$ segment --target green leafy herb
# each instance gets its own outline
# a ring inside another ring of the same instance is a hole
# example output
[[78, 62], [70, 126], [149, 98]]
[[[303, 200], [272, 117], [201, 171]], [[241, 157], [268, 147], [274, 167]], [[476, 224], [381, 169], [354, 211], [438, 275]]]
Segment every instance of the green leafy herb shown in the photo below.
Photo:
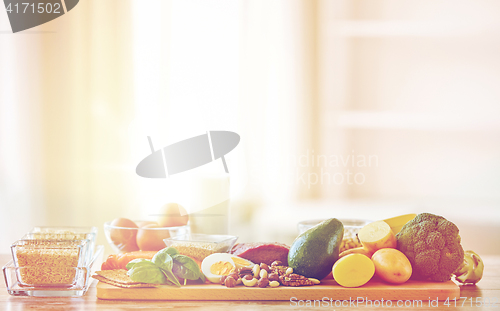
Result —
[[162, 269], [161, 270], [168, 280], [174, 284], [175, 285], [179, 287], [181, 286], [180, 282], [178, 280], [174, 274], [173, 274], [172, 270], [168, 270]]
[[170, 254], [175, 254], [178, 250], [170, 248], [166, 248], [161, 250], [154, 255], [152, 259], [153, 263], [160, 267], [163, 273], [170, 282], [177, 286], [181, 286], [178, 280], [172, 271], [173, 265], [173, 260]]
[[126, 269], [129, 270], [137, 263], [144, 261], [145, 261], [148, 259], [138, 258], [136, 259], [135, 259], [131, 261], [126, 265]]
[[206, 281], [206, 277], [200, 270], [200, 276], [199, 280], [203, 283], [207, 282]]
[[180, 287], [181, 285], [178, 279], [184, 279], [184, 284], [186, 284], [186, 280], [199, 280], [204, 283], [206, 279], [196, 262], [188, 256], [182, 255], [173, 247], [168, 247], [156, 253], [151, 260], [143, 259], [135, 259], [129, 262], [126, 266], [128, 274], [133, 281], [147, 283], [174, 285]]
[[187, 256], [183, 255], [173, 255], [174, 266], [173, 271], [176, 276], [183, 279], [196, 280], [200, 278], [200, 274], [202, 275], [198, 265], [194, 260]]
[[140, 262], [135, 263], [131, 269], [127, 273], [130, 277], [132, 281], [137, 282], [156, 284], [164, 284], [168, 282], [166, 276], [162, 273], [162, 269], [152, 262], [148, 260], [145, 260]]
[[161, 250], [154, 255], [152, 259], [153, 264], [154, 263], [162, 269], [171, 271], [172, 269], [173, 264], [173, 260], [169, 253], [169, 252], [168, 248], [164, 248], [166, 249]]
[[170, 255], [171, 256], [173, 256], [179, 254], [179, 253], [176, 248], [170, 247], [168, 247], [160, 251], [163, 251]]

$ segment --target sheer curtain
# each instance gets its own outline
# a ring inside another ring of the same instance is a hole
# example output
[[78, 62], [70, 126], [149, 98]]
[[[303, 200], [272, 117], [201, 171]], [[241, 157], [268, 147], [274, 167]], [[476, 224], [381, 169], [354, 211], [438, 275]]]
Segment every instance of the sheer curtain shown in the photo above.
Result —
[[[1, 127], [0, 153], [1, 157], [0, 190], [1, 228], [0, 247], [5, 250], [11, 243], [34, 225], [96, 225], [102, 230], [102, 223], [130, 207], [130, 183], [127, 168], [129, 155], [126, 143], [128, 126], [132, 119], [133, 108], [132, 93], [132, 64], [130, 17], [130, 1], [83, 1], [71, 12], [51, 22], [20, 34], [10, 34], [6, 31], [1, 33], [0, 66], [0, 107]], [[7, 16], [1, 16], [2, 30], [9, 30]], [[99, 241], [104, 244], [104, 238], [102, 233]]]
[[[249, 241], [255, 231], [251, 219], [259, 209], [272, 204], [281, 209], [296, 198], [309, 196], [311, 191], [302, 189], [291, 176], [292, 159], [307, 145], [312, 134], [310, 127], [313, 122], [310, 107], [315, 105], [310, 99], [311, 85], [309, 67], [311, 52], [308, 37], [313, 29], [305, 25], [311, 22], [303, 11], [310, 6], [306, 1], [233, 1], [228, 0], [210, 1], [149, 1], [157, 10], [153, 12], [141, 2], [133, 2], [134, 36], [134, 97], [135, 117], [131, 127], [135, 158], [137, 162], [150, 150], [145, 136], [151, 135], [158, 147], [215, 129], [236, 131], [241, 137], [241, 142], [234, 152], [244, 156], [245, 186], [231, 184], [242, 189], [232, 199], [232, 232]], [[145, 199], [165, 191], [157, 181], [138, 181], [137, 188], [142, 194], [142, 211], [152, 211], [145, 203]]]
[[[118, 217], [139, 218], [149, 211], [144, 198], [159, 187], [152, 181], [141, 180], [135, 173], [135, 165], [150, 151], [146, 135], [152, 136], [156, 148], [212, 130], [231, 130], [241, 135], [241, 142], [234, 152], [240, 154], [239, 162], [227, 165], [244, 166], [246, 184], [232, 200], [232, 230], [243, 238], [252, 234], [249, 221], [256, 210], [267, 202], [278, 204], [309, 195], [308, 189], [299, 195], [298, 186], [290, 176], [288, 161], [304, 149], [312, 133], [309, 128], [313, 122], [308, 105], [312, 105], [307, 65], [311, 55], [307, 44], [311, 29], [303, 27], [308, 21], [303, 12], [310, 2], [297, 0], [253, 1], [159, 1], [89, 0], [81, 2], [69, 14], [22, 34], [1, 34], [0, 65], [0, 227], [0, 247], [4, 249], [34, 225], [94, 225], [100, 228], [100, 243], [106, 244], [102, 230], [103, 222]], [[7, 16], [1, 16], [1, 30], [9, 30]]]
[[40, 97], [41, 89], [38, 81], [40, 56], [31, 51], [39, 51], [40, 41], [36, 35], [15, 36], [8, 33], [10, 26], [5, 10], [0, 10], [0, 226], [2, 234], [0, 236], [0, 246], [6, 253], [10, 244], [37, 221], [45, 219], [44, 209], [40, 204], [43, 198], [43, 192], [40, 188], [41, 171], [40, 167], [42, 162], [39, 156], [41, 152], [40, 117]]

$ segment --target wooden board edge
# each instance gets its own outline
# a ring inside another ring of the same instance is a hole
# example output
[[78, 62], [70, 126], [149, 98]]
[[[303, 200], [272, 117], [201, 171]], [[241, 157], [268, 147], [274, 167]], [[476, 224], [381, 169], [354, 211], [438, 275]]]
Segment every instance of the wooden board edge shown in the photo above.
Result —
[[[309, 287], [290, 287], [268, 288], [261, 289], [240, 287], [229, 289], [217, 286], [201, 286], [189, 288], [172, 288], [167, 291], [163, 288], [135, 288], [131, 289], [121, 288], [99, 282], [97, 286], [97, 298], [107, 300], [156, 300], [221, 301], [252, 301], [256, 300], [267, 301], [315, 300], [321, 300], [325, 298], [333, 300], [369, 300], [373, 301], [378, 300], [423, 300], [424, 306], [431, 300], [443, 301], [447, 299], [453, 300], [460, 297], [460, 287], [451, 281], [439, 284], [439, 288], [431, 288], [411, 289], [394, 286], [389, 286], [377, 288], [369, 287], [352, 289], [329, 285]], [[255, 291], [270, 291], [263, 294]]]

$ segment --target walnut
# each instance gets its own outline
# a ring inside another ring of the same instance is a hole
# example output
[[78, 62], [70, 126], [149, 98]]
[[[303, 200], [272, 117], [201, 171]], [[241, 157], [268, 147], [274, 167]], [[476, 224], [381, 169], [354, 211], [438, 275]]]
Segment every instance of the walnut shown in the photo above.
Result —
[[272, 273], [275, 273], [279, 275], [280, 276], [285, 275], [287, 270], [290, 267], [284, 266], [271, 266], [270, 268]]
[[301, 275], [296, 274], [292, 274], [281, 276], [279, 277], [280, 281], [281, 284], [285, 286], [305, 286], [314, 285], [315, 283], [307, 278]]

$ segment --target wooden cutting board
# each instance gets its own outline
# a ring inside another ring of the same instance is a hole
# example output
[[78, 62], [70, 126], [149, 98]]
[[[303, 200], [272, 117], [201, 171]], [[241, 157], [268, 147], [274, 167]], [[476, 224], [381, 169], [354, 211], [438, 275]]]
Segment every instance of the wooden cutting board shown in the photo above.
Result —
[[313, 286], [295, 287], [259, 288], [240, 286], [229, 288], [215, 284], [188, 285], [177, 288], [169, 286], [163, 286], [156, 288], [121, 288], [99, 282], [97, 286], [97, 297], [101, 299], [122, 300], [240, 300], [276, 300], [291, 301], [293, 296], [297, 300], [321, 300], [325, 298], [329, 300], [355, 300], [359, 299], [370, 300], [422, 300], [423, 306], [429, 306], [429, 299], [433, 300], [460, 299], [460, 289], [453, 281], [443, 282], [433, 282], [409, 281], [400, 285], [390, 285], [379, 280], [372, 280], [363, 286], [356, 288], [347, 288], [337, 285], [334, 280], [324, 280], [321, 284]]

